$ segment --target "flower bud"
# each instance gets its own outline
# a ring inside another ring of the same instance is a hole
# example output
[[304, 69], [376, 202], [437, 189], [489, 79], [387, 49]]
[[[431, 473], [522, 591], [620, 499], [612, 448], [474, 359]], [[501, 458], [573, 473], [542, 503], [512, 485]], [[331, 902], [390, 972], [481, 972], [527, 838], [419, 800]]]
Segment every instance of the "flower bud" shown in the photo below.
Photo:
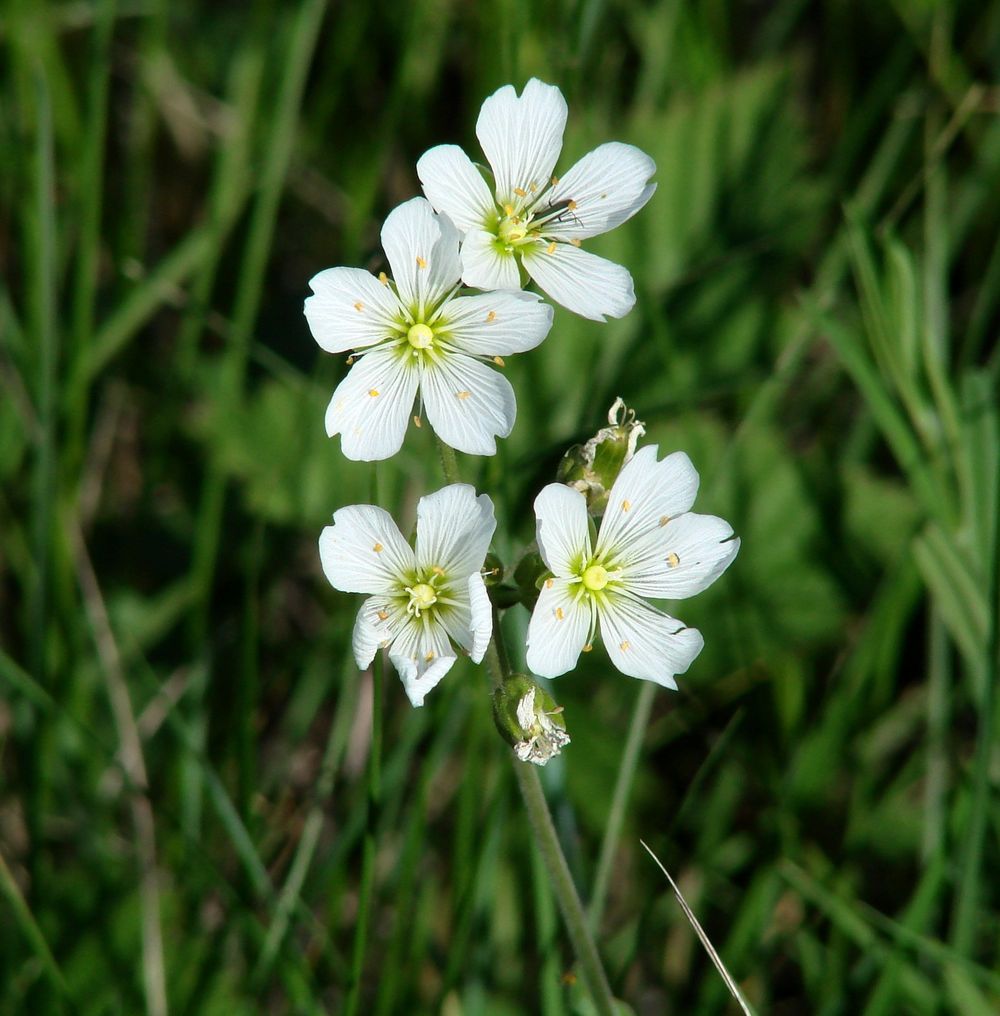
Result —
[[628, 408], [619, 396], [608, 412], [608, 427], [603, 428], [583, 445], [572, 446], [565, 454], [556, 474], [558, 481], [567, 484], [585, 495], [590, 511], [599, 514], [605, 507], [609, 491], [622, 468], [632, 458], [638, 439], [646, 432], [643, 423], [635, 418], [635, 411]]
[[561, 748], [571, 742], [562, 716], [562, 710], [546, 692], [528, 676], [518, 674], [510, 677], [493, 694], [493, 718], [501, 735], [513, 748], [520, 761], [543, 765], [560, 752]]

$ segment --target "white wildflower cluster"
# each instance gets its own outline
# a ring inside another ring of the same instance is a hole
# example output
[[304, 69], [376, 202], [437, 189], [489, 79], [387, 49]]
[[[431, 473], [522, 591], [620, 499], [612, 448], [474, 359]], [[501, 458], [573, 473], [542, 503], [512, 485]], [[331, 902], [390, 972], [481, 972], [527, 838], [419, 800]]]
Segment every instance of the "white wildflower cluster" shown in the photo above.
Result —
[[[314, 276], [304, 312], [317, 343], [330, 353], [349, 353], [350, 370], [332, 394], [325, 425], [349, 459], [370, 461], [390, 457], [401, 449], [409, 424], [426, 420], [441, 442], [466, 453], [490, 456], [515, 425], [514, 389], [500, 372], [507, 356], [529, 351], [546, 339], [553, 322], [553, 308], [523, 286], [532, 283], [562, 307], [595, 321], [626, 315], [636, 301], [628, 269], [583, 250], [582, 243], [628, 220], [653, 194], [654, 161], [632, 145], [603, 143], [560, 176], [556, 172], [568, 110], [560, 89], [532, 78], [519, 96], [509, 84], [484, 101], [475, 131], [490, 168], [487, 172], [454, 145], [437, 146], [421, 156], [416, 168], [424, 193], [393, 209], [382, 226], [381, 241], [391, 275], [347, 267], [330, 268]], [[542, 678], [569, 672], [600, 635], [613, 664], [623, 673], [671, 687], [701, 650], [702, 636], [647, 601], [688, 597], [709, 585], [734, 559], [740, 542], [722, 519], [691, 513], [699, 477], [685, 454], [677, 451], [658, 462], [655, 445], [634, 450], [643, 428], [618, 400], [605, 428], [570, 457], [557, 482], [546, 487], [535, 500], [538, 548], [544, 568], [524, 602], [534, 604], [527, 639], [527, 667]], [[463, 652], [479, 664], [492, 638], [495, 608], [512, 603], [488, 592], [483, 567], [496, 524], [492, 501], [466, 484], [454, 483], [419, 500], [414, 545], [407, 542], [388, 513], [372, 504], [342, 507], [319, 539], [325, 576], [337, 590], [368, 594], [355, 623], [353, 645], [357, 665], [367, 669], [380, 647], [386, 649], [414, 706], [419, 706]], [[520, 760], [543, 764], [569, 742], [560, 709], [535, 681], [519, 674], [497, 690], [497, 724]], [[595, 540], [589, 512], [604, 512]]]

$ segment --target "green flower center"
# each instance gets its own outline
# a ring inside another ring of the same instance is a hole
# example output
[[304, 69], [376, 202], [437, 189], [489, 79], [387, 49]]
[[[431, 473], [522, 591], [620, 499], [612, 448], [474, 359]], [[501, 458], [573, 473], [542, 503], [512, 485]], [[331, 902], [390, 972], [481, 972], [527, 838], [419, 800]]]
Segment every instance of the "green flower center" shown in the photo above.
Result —
[[602, 566], [598, 564], [593, 564], [586, 569], [582, 575], [582, 581], [585, 588], [594, 592], [604, 589], [607, 585], [610, 579], [608, 571]]
[[425, 349], [432, 345], [434, 338], [434, 331], [427, 325], [422, 323], [418, 323], [411, 326], [408, 330], [406, 337], [411, 346], [419, 350]]

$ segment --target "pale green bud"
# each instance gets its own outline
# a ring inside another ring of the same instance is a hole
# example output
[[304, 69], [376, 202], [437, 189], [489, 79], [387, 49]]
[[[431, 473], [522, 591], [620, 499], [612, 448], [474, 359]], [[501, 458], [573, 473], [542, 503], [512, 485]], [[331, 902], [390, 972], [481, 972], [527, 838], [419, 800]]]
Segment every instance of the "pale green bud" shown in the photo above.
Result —
[[510, 677], [493, 693], [493, 715], [498, 731], [511, 746], [520, 761], [543, 766], [570, 742], [562, 715], [562, 708], [535, 682], [525, 675], [518, 674]]
[[643, 423], [635, 418], [635, 412], [627, 407], [619, 396], [608, 412], [608, 427], [603, 428], [583, 445], [572, 446], [565, 454], [557, 472], [557, 479], [584, 494], [591, 512], [599, 514], [606, 505], [608, 493], [623, 466], [632, 458], [638, 439], [646, 432]]

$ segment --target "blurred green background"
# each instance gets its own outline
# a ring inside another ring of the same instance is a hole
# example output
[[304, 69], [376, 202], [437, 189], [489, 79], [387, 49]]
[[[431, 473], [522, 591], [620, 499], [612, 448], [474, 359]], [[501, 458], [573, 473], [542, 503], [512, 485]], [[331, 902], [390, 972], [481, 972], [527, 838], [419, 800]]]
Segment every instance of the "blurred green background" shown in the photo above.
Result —
[[[536, 75], [563, 88], [571, 108], [562, 168], [605, 139], [637, 143], [657, 160], [657, 195], [631, 223], [589, 246], [632, 269], [639, 302], [627, 319], [601, 326], [558, 309], [551, 337], [507, 366], [520, 406], [515, 431], [492, 460], [461, 459], [462, 475], [493, 496], [501, 522], [496, 548], [509, 564], [533, 533], [530, 505], [567, 445], [595, 431], [616, 394], [634, 406], [663, 451], [687, 449], [703, 476], [697, 510], [725, 516], [744, 540], [737, 562], [709, 592], [675, 609], [708, 643], [677, 692], [647, 696], [596, 652], [556, 686], [574, 742], [542, 775], [582, 895], [596, 899], [595, 928], [615, 992], [641, 1014], [736, 1011], [639, 837], [668, 867], [754, 1007], [769, 1014], [983, 1014], [1000, 1012], [1000, 757], [997, 741], [1000, 242], [1000, 2], [612, 1], [375, 3], [7, 0], [0, 18], [0, 1008], [3, 1013], [342, 1013], [358, 961], [361, 1013], [584, 1014], [571, 953], [528, 833], [504, 746], [492, 731], [485, 672], [460, 662], [419, 711], [387, 675], [381, 808], [366, 808], [372, 680], [355, 672], [348, 641], [358, 598], [334, 593], [321, 576], [315, 540], [334, 509], [373, 495], [407, 525], [419, 495], [443, 483], [429, 432], [411, 430], [401, 455], [379, 467], [347, 462], [323, 431], [323, 409], [345, 363], [319, 352], [300, 312], [310, 276], [331, 264], [382, 268], [377, 230], [388, 210], [419, 191], [413, 164], [430, 145], [455, 141], [475, 153], [474, 119], [486, 94]], [[365, 829], [370, 820], [375, 847], [366, 952], [356, 949]], [[628, 732], [642, 743], [634, 778], [614, 794]], [[518, 606], [504, 620], [516, 642], [528, 615]], [[609, 819], [613, 801], [627, 804], [620, 836]]]

